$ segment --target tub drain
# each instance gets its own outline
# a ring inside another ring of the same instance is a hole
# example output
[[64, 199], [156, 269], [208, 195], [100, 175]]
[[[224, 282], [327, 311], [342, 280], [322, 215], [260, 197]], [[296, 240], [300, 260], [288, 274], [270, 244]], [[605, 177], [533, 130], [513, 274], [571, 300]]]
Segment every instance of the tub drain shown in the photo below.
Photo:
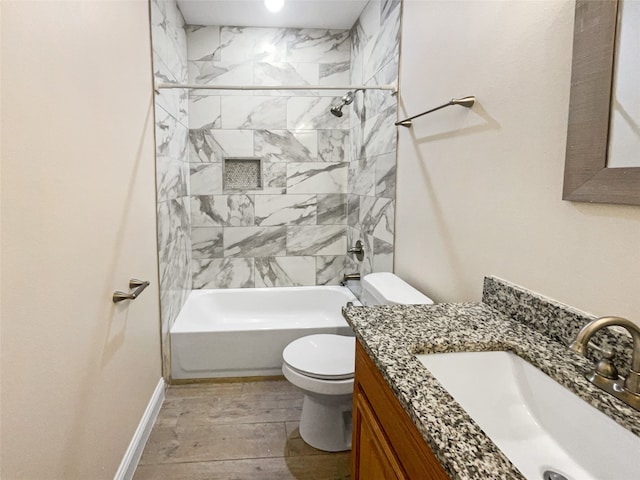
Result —
[[568, 480], [568, 478], [561, 474], [553, 471], [548, 470], [543, 473], [543, 480]]

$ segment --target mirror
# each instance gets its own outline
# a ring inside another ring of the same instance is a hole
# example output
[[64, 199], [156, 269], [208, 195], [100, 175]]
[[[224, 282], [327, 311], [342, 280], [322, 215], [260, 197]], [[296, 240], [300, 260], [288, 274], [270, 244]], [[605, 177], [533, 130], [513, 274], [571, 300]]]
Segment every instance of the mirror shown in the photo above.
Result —
[[640, 1], [634, 0], [619, 0], [614, 63], [613, 82], [611, 101], [610, 128], [607, 167], [640, 167], [640, 56], [637, 51], [640, 44]]
[[[563, 199], [573, 201], [640, 205], [640, 163], [638, 149], [632, 149], [636, 158], [628, 161], [616, 159], [608, 162], [610, 141], [610, 123], [621, 122], [633, 130], [638, 120], [624, 116], [616, 101], [617, 97], [613, 95], [614, 60], [616, 56], [616, 38], [619, 0], [576, 0], [570, 103]], [[621, 76], [627, 70], [626, 65], [618, 70]], [[619, 149], [612, 144], [612, 158]], [[620, 56], [620, 61], [624, 61], [624, 56]], [[619, 135], [617, 129], [613, 136]], [[637, 52], [637, 46], [631, 50]], [[637, 95], [637, 87], [633, 90]]]

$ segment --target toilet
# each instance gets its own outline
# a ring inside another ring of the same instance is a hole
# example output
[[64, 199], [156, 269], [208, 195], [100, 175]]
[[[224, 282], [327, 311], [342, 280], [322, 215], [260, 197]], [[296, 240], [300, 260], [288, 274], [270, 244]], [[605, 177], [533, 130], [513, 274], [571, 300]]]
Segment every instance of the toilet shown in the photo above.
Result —
[[[352, 396], [354, 385], [355, 353], [355, 337], [331, 334], [317, 334], [300, 338], [287, 345], [283, 352], [283, 373], [286, 379], [305, 393], [299, 429], [300, 435], [306, 443], [320, 450], [331, 452], [345, 451], [351, 449], [352, 415]], [[362, 290], [361, 301], [365, 306], [404, 304], [433, 304], [432, 300], [389, 271], [366, 275], [361, 282]]]

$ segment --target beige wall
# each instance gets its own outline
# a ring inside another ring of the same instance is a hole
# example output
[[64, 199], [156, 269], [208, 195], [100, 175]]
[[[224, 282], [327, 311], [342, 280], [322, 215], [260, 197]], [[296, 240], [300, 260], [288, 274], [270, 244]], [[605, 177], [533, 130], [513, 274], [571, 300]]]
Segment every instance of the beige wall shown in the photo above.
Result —
[[[159, 323], [155, 229], [153, 121], [148, 6], [142, 1], [2, 2], [2, 356], [1, 479], [104, 479], [113, 477], [160, 376]], [[129, 277], [148, 279], [153, 285], [134, 302], [116, 306], [109, 300], [114, 289], [126, 289]]]
[[471, 111], [455, 106], [416, 120], [412, 130], [399, 128], [397, 205], [396, 272], [439, 301], [480, 300], [483, 275], [496, 275], [596, 315], [618, 314], [640, 322], [640, 206], [576, 204], [561, 200], [569, 93], [574, 3], [569, 1], [404, 1], [400, 78], [401, 114], [413, 115], [457, 96], [476, 95], [480, 103]]

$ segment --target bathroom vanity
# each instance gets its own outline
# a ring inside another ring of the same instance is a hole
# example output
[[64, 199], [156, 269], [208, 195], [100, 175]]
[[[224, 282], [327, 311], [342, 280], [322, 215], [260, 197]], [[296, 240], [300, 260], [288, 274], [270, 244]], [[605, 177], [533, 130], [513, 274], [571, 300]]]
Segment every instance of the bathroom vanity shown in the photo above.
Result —
[[425, 478], [436, 480], [444, 480], [449, 478], [413, 423], [361, 345], [356, 342], [356, 357], [353, 417], [352, 480], [375, 480]]
[[[583, 325], [593, 319], [583, 313], [496, 278], [486, 278], [483, 302], [428, 305], [406, 305], [367, 307], [345, 307], [343, 314], [355, 332], [357, 341], [353, 420], [352, 473], [354, 480], [389, 479], [463, 479], [470, 480], [543, 478], [543, 472], [554, 466], [554, 460], [525, 474], [507, 456], [415, 355], [449, 352], [508, 351], [525, 360], [559, 384], [560, 389], [583, 400], [613, 421], [615, 428], [622, 428], [625, 439], [615, 437], [610, 443], [625, 442], [626, 451], [640, 450], [640, 413], [588, 382], [584, 375], [594, 367], [593, 360], [571, 351], [567, 346]], [[623, 374], [630, 357], [631, 338], [618, 332], [604, 331], [594, 342], [606, 341], [620, 360], [618, 367]], [[623, 469], [627, 474], [603, 477], [592, 464], [584, 467], [590, 475], [573, 478], [613, 478], [624, 480], [634, 477], [640, 467], [640, 456], [631, 455]], [[589, 451], [589, 433], [596, 426], [588, 421], [577, 448]], [[479, 378], [492, 372], [477, 371]], [[592, 443], [601, 445], [602, 439], [596, 439]], [[605, 457], [603, 464], [613, 460]]]

